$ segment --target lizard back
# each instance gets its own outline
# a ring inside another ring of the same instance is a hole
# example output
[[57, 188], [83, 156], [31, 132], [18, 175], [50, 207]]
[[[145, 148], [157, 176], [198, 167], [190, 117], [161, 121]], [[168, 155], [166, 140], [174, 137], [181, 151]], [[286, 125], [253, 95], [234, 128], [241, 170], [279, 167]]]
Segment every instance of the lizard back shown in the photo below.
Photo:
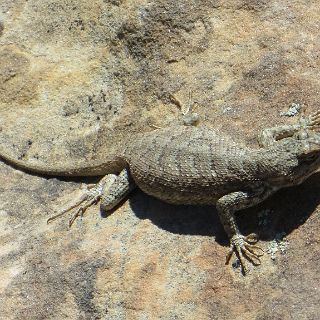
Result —
[[234, 142], [229, 138], [205, 127], [176, 126], [157, 130], [137, 136], [132, 144], [127, 147], [123, 156], [128, 163], [130, 172], [137, 185], [146, 193], [173, 204], [214, 204], [219, 197], [231, 191], [237, 190], [255, 180], [253, 166], [255, 165], [250, 156], [251, 150]]

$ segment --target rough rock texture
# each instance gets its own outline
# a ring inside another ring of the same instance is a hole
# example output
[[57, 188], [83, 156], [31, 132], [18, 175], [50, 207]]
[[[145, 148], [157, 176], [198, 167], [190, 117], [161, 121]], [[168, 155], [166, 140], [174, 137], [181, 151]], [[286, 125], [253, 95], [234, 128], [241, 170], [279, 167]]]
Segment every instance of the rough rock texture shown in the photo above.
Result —
[[[179, 110], [170, 102], [169, 95], [174, 94], [183, 104], [196, 101], [195, 111], [201, 115], [202, 123], [220, 130], [252, 145], [260, 128], [293, 120], [279, 115], [294, 103], [311, 113], [319, 107], [320, 68], [319, 1], [253, 0], [220, 1], [126, 0], [1, 0], [0, 8], [0, 150], [7, 150], [20, 159], [34, 158], [49, 165], [66, 162], [87, 163], [99, 161], [116, 146], [135, 132], [152, 130], [149, 123], [164, 126], [179, 117]], [[265, 252], [262, 266], [253, 269], [247, 277], [241, 276], [236, 262], [233, 267], [224, 265], [227, 240], [214, 208], [176, 207], [162, 203], [137, 191], [114, 213], [106, 218], [100, 216], [98, 206], [92, 208], [68, 231], [66, 217], [47, 225], [46, 219], [78, 194], [82, 184], [95, 180], [70, 180], [30, 175], [0, 162], [0, 319], [279, 319], [318, 319], [320, 312], [320, 229], [320, 175], [315, 175], [299, 187], [281, 191], [259, 206], [239, 215], [240, 228], [245, 233], [259, 231]]]

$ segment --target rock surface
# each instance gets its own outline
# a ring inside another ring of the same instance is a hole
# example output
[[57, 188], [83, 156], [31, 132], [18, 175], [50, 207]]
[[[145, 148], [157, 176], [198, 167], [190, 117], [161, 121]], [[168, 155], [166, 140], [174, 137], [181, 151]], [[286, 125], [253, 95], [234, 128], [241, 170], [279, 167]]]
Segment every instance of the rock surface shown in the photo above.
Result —
[[[89, 164], [100, 160], [133, 133], [152, 129], [151, 124], [164, 126], [178, 118], [180, 111], [169, 101], [171, 93], [184, 104], [196, 101], [195, 111], [201, 115], [201, 124], [213, 127], [253, 146], [257, 132], [262, 128], [296, 120], [282, 116], [292, 104], [299, 105], [309, 113], [319, 108], [320, 35], [319, 30], [320, 5], [318, 1], [278, 0], [261, 1], [249, 0], [224, 1], [120, 0], [2, 0], [0, 4], [0, 148], [21, 159], [34, 159], [49, 166], [65, 163]], [[214, 209], [209, 207], [174, 207], [151, 198], [138, 191], [115, 212], [107, 218], [100, 216], [98, 206], [92, 208], [68, 231], [67, 216], [47, 225], [45, 219], [78, 195], [82, 184], [98, 180], [49, 178], [25, 173], [2, 162], [0, 166], [0, 301], [1, 319], [285, 319], [318, 319], [320, 312], [320, 207], [320, 175], [314, 175], [301, 186], [281, 191], [262, 204], [239, 215], [239, 224], [244, 233], [258, 232], [265, 252], [260, 267], [253, 268], [247, 277], [242, 277], [237, 264], [226, 266], [224, 262], [228, 241]]]

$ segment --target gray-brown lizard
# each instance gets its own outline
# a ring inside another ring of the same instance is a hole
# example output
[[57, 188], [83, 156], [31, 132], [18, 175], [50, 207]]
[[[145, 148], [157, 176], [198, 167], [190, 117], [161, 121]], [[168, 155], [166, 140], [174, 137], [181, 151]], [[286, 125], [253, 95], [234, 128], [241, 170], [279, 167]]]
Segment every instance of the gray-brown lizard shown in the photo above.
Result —
[[317, 131], [320, 127], [320, 110], [300, 121], [296, 124], [280, 126], [262, 131], [259, 140], [261, 148], [252, 149], [238, 144], [217, 132], [205, 127], [183, 126], [168, 127], [137, 135], [116, 154], [101, 164], [84, 168], [47, 168], [34, 163], [17, 160], [6, 154], [0, 154], [2, 158], [20, 168], [25, 170], [48, 175], [67, 176], [83, 176], [106, 175], [99, 183], [88, 189], [76, 203], [64, 210], [54, 218], [74, 208], [79, 207], [70, 220], [70, 224], [90, 206], [100, 200], [102, 211], [109, 211], [117, 205], [137, 186], [146, 193], [169, 203], [181, 205], [216, 205], [222, 223], [226, 232], [230, 238], [231, 248], [227, 256], [227, 262], [234, 251], [238, 257], [244, 274], [246, 270], [244, 257], [254, 264], [260, 264], [261, 249], [255, 245], [258, 237], [254, 234], [243, 236], [239, 231], [234, 215], [236, 211], [256, 205], [281, 188], [298, 185], [320, 168], [320, 135]]

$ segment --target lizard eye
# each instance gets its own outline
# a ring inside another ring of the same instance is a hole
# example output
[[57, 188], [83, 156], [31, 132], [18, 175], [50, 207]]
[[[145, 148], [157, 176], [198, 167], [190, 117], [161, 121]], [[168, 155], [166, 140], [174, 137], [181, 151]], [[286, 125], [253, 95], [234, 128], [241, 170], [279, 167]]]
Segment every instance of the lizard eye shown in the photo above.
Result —
[[308, 138], [309, 136], [308, 132], [305, 130], [298, 132], [296, 135], [297, 140], [304, 140]]

